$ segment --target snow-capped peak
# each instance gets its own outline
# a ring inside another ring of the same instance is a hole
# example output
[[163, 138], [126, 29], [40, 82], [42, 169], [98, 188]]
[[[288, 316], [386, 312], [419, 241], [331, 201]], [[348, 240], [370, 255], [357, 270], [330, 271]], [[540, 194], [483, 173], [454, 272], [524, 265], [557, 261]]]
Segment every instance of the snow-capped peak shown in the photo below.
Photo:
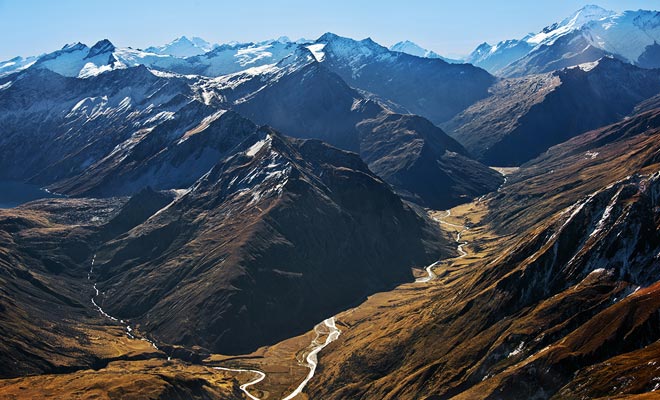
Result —
[[567, 33], [581, 28], [589, 22], [596, 21], [613, 16], [616, 12], [604, 9], [595, 5], [588, 5], [575, 12], [570, 16], [558, 23], [553, 24], [545, 28], [541, 32], [526, 38], [527, 42], [533, 45], [546, 44], [551, 44], [559, 37]]
[[577, 11], [571, 16], [566, 20], [570, 20], [579, 25], [583, 25], [588, 22], [595, 20], [599, 20], [616, 14], [614, 11], [605, 9], [597, 5], [586, 5]]
[[392, 51], [396, 51], [420, 57], [429, 58], [442, 58], [440, 55], [430, 50], [425, 49], [413, 42], [408, 40], [407, 40], [396, 43], [388, 48]]
[[274, 41], [276, 41], [282, 43], [292, 43], [292, 42], [288, 36], [281, 36]]
[[150, 47], [145, 50], [146, 52], [164, 55], [171, 55], [177, 57], [189, 57], [203, 54], [213, 49], [214, 46], [202, 38], [196, 37], [189, 38], [185, 36], [181, 36], [162, 46]]
[[87, 48], [88, 47], [84, 44], [80, 42], [75, 42], [77, 43], [73, 43], [65, 44], [60, 51], [66, 52], [70, 52], [78, 50], [83, 48]]
[[195, 36], [193, 36], [193, 37], [189, 39], [194, 45], [203, 50], [208, 52], [209, 51], [216, 45], [210, 43], [202, 38]]
[[480, 56], [485, 54], [490, 53], [493, 46], [486, 42], [484, 42], [477, 46], [477, 48], [471, 54], [476, 55]]
[[331, 53], [341, 58], [348, 58], [355, 60], [368, 56], [387, 54], [391, 53], [388, 49], [376, 43], [370, 38], [358, 40], [340, 36], [333, 33], [327, 32], [317, 39], [313, 44], [325, 44], [324, 51], [326, 54]]
[[33, 56], [29, 57], [15, 57], [10, 60], [4, 61], [0, 61], [0, 77], [28, 68], [35, 63], [38, 58], [39, 57]]
[[317, 39], [316, 42], [322, 42], [327, 43], [335, 40], [342, 39], [342, 37], [331, 32], [326, 32]]
[[660, 42], [660, 14], [656, 11], [636, 10], [638, 11], [625, 11], [585, 25], [583, 29], [585, 38], [595, 47], [602, 49], [609, 53], [616, 54], [632, 63], [638, 62], [640, 56], [645, 53], [648, 47]]

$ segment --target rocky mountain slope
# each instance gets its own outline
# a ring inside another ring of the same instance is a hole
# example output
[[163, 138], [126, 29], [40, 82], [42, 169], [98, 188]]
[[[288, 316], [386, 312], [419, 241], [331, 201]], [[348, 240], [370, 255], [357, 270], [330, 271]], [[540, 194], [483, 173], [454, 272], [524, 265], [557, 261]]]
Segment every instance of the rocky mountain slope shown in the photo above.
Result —
[[297, 141], [283, 137], [273, 131], [263, 129], [249, 137], [240, 145], [241, 151], [219, 162], [183, 195], [126, 234], [106, 243], [97, 253], [99, 285], [104, 293], [102, 303], [111, 315], [135, 320], [157, 340], [190, 346], [198, 345], [216, 352], [239, 353], [300, 333], [325, 317], [357, 301], [374, 290], [382, 290], [395, 283], [412, 279], [410, 267], [435, 260], [443, 247], [437, 230], [396, 197], [382, 181], [371, 173], [356, 155], [337, 150], [317, 141]]
[[161, 356], [147, 342], [127, 340], [123, 329], [113, 325], [97, 312], [90, 301], [94, 292], [93, 281], [87, 279], [94, 242], [92, 235], [99, 225], [112, 219], [124, 203], [116, 199], [100, 200], [79, 200], [57, 199], [42, 201], [33, 205], [11, 210], [0, 210], [0, 216], [2, 287], [0, 302], [2, 324], [2, 369], [0, 373], [4, 378], [45, 373], [63, 373], [94, 367], [99, 368], [114, 360], [134, 360]]
[[400, 298], [397, 306], [384, 308], [378, 314], [360, 318], [360, 309], [336, 317], [348, 326], [337, 341], [332, 343], [320, 364], [325, 367], [310, 388], [310, 396], [328, 398], [356, 397], [367, 398], [551, 398], [611, 396], [651, 392], [656, 386], [654, 365], [646, 361], [658, 356], [654, 342], [659, 339], [657, 289], [658, 252], [660, 248], [657, 204], [660, 169], [658, 162], [658, 109], [634, 116], [628, 120], [574, 138], [524, 166], [499, 193], [476, 203], [470, 210], [483, 216], [464, 214], [471, 224], [467, 257], [455, 261], [439, 272], [438, 282], [426, 291]]
[[487, 95], [487, 89], [495, 79], [485, 71], [466, 64], [449, 64], [439, 59], [420, 58], [404, 53], [391, 51], [368, 38], [360, 41], [342, 37], [327, 32], [313, 43], [318, 60], [327, 68], [341, 77], [349, 86], [361, 89], [405, 107], [409, 112], [426, 117], [435, 124], [444, 122], [468, 106]]
[[200, 177], [209, 171], [220, 159], [233, 153], [236, 146], [256, 131], [257, 127], [250, 121], [231, 111], [217, 110], [194, 101], [184, 107], [165, 122], [154, 127], [147, 132], [132, 136], [128, 141], [118, 145], [108, 154], [88, 166], [82, 173], [50, 185], [52, 191], [79, 196], [96, 196], [131, 195], [146, 187], [157, 189], [184, 189], [189, 187]]
[[421, 204], [437, 208], [445, 208], [496, 189], [503, 179], [498, 174], [473, 160], [465, 149], [426, 119], [416, 116], [393, 113], [377, 102], [367, 99], [346, 84], [340, 77], [326, 69], [324, 64], [317, 61], [304, 50], [294, 58], [285, 60], [276, 67], [262, 74], [242, 74], [208, 84], [204, 90], [215, 90], [230, 103], [230, 107], [260, 124], [267, 124], [296, 137], [321, 139], [338, 147], [357, 152], [375, 173], [383, 178], [407, 198]]
[[652, 395], [659, 388], [660, 345], [660, 69], [654, 69], [659, 47], [654, 41], [658, 15], [643, 11], [616, 13], [589, 5], [568, 18], [524, 39], [481, 46], [473, 55], [480, 65], [514, 77], [500, 78], [469, 64], [450, 64], [408, 42], [387, 49], [368, 39], [358, 41], [328, 33], [313, 41], [274, 40], [213, 46], [196, 37], [145, 50], [118, 48], [105, 39], [90, 47], [79, 43], [36, 58], [17, 58], [0, 65], [0, 180], [25, 181], [64, 195], [0, 211], [0, 397], [236, 398], [401, 399], [617, 398]]
[[43, 185], [76, 175], [116, 149], [121, 142], [128, 146], [152, 130], [156, 125], [167, 122], [174, 114], [192, 100], [192, 93], [187, 79], [158, 77], [142, 66], [117, 70], [88, 79], [80, 79], [65, 77], [45, 69], [30, 69], [5, 78], [6, 86], [0, 93], [0, 120], [4, 133], [0, 141], [0, 166], [2, 179], [23, 180], [31, 179]]
[[660, 89], [660, 71], [638, 68], [615, 59], [605, 57], [596, 62], [545, 74], [502, 80], [491, 88], [491, 96], [473, 105], [443, 126], [457, 140], [461, 143], [479, 160], [489, 165], [519, 165], [539, 155], [551, 146], [562, 142], [580, 133], [614, 122], [632, 112], [636, 105], [657, 94]]
[[[0, 393], [14, 393], [29, 384], [32, 395], [52, 393], [55, 384], [65, 391], [88, 390], [91, 381], [99, 391], [110, 390], [107, 384], [132, 395], [152, 395], [187, 398], [239, 398], [236, 381], [223, 372], [186, 364], [199, 362], [208, 349], [237, 353], [303, 332], [328, 315], [363, 299], [366, 295], [412, 279], [411, 267], [420, 267], [453, 250], [436, 226], [400, 199], [354, 154], [338, 150], [316, 140], [292, 140], [266, 128], [248, 135], [232, 155], [222, 159], [187, 191], [156, 192], [147, 188], [131, 198], [42, 200], [0, 213], [3, 289], [0, 299], [3, 341], [2, 378], [48, 373], [60, 375], [1, 382]], [[139, 389], [130, 383], [137, 378], [150, 384]]]

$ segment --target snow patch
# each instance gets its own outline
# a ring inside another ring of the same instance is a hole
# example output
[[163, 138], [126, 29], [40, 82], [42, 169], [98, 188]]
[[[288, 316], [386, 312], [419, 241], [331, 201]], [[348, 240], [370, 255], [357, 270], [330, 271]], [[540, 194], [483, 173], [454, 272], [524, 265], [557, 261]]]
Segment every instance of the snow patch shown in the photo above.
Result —
[[191, 136], [195, 134], [199, 133], [207, 129], [212, 123], [225, 114], [227, 110], [220, 110], [206, 117], [201, 121], [199, 125], [185, 132], [180, 139], [177, 144], [181, 144]]
[[87, 78], [99, 75], [106, 72], [113, 70], [113, 64], [100, 65], [98, 66], [93, 63], [89, 62], [84, 65], [78, 74], [78, 78]]
[[613, 196], [603, 213], [595, 228], [590, 235], [590, 237], [594, 237], [601, 231], [602, 231], [614, 207], [618, 200], [619, 196], [623, 189], [623, 186], [621, 186], [614, 196]]
[[325, 54], [323, 50], [326, 44], [324, 43], [318, 43], [311, 45], [307, 46], [307, 50], [308, 48], [312, 53], [314, 57], [318, 62], [322, 62], [325, 58]]
[[159, 123], [163, 121], [170, 120], [174, 118], [174, 112], [168, 111], [162, 111], [152, 116], [145, 121], [145, 124], [150, 124], [158, 122]]
[[519, 354], [523, 351], [524, 347], [524, 341], [521, 341], [519, 345], [512, 351], [508, 354], [507, 358], [513, 357]]
[[408, 40], [404, 40], [406, 41], [399, 42], [389, 47], [390, 50], [393, 51], [400, 52], [423, 58], [431, 58], [436, 59], [438, 58], [443, 59], [443, 57], [433, 51], [424, 48], [415, 43]]
[[256, 142], [247, 150], [245, 154], [250, 157], [254, 157], [267, 143], [270, 143], [270, 136], [267, 136], [266, 138]]

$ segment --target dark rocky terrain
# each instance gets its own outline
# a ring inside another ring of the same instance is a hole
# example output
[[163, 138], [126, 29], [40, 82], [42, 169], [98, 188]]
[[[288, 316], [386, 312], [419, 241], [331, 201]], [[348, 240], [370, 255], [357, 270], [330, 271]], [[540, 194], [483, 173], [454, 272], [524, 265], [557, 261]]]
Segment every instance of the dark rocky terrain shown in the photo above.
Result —
[[[232, 90], [241, 94], [233, 106], [238, 112], [261, 124], [267, 124], [296, 137], [321, 139], [341, 148], [357, 152], [375, 173], [391, 184], [406, 198], [433, 208], [447, 208], [496, 189], [502, 182], [501, 175], [474, 161], [464, 148], [425, 118], [413, 115], [394, 113], [375, 101], [366, 99], [345, 83], [340, 77], [326, 69], [323, 64], [309, 59], [310, 55], [302, 53], [299, 57], [303, 66], [281, 76], [279, 71], [268, 84], [247, 95], [241, 90], [242, 86], [251, 87], [251, 80]], [[236, 93], [226, 95], [226, 99], [233, 99]]]
[[244, 150], [218, 163], [186, 193], [143, 223], [104, 245], [98, 250], [99, 285], [105, 292], [103, 303], [111, 314], [136, 320], [158, 340], [187, 346], [198, 345], [215, 352], [242, 353], [303, 332], [316, 322], [360, 300], [371, 292], [386, 289], [397, 283], [412, 280], [410, 267], [428, 265], [443, 252], [451, 252], [436, 228], [397, 198], [383, 182], [369, 171], [356, 155], [337, 150], [317, 141], [295, 141], [268, 130], [260, 130], [241, 145]]
[[[157, 341], [230, 353], [244, 352], [302, 332], [326, 316], [355, 303], [371, 293], [413, 279], [410, 268], [427, 265], [444, 253], [453, 252], [436, 226], [410, 206], [402, 202], [381, 179], [371, 173], [357, 155], [333, 148], [321, 142], [289, 139], [267, 128], [249, 134], [230, 157], [222, 158], [187, 191], [159, 192], [147, 188], [130, 198], [91, 201], [61, 199], [41, 201], [3, 213], [5, 288], [5, 312], [4, 341], [4, 376], [14, 376], [29, 372], [56, 372], [106, 361], [84, 345], [81, 354], [71, 353], [60, 360], [46, 350], [51, 335], [82, 339], [77, 320], [104, 321], [90, 303], [95, 281], [100, 292], [95, 301], [107, 312]], [[50, 334], [39, 337], [41, 329], [50, 329]], [[18, 362], [25, 370], [8, 367]], [[47, 312], [56, 303], [57, 312]]]
[[476, 101], [487, 96], [489, 87], [496, 79], [485, 71], [469, 64], [450, 64], [440, 59], [421, 58], [398, 52], [392, 52], [374, 42], [369, 38], [359, 41], [338, 36], [327, 32], [314, 43], [324, 44], [323, 50], [325, 56], [321, 63], [331, 71], [336, 73], [344, 79], [348, 85], [367, 91], [404, 107], [411, 113], [425, 117], [436, 124], [446, 121]]
[[614, 59], [605, 57], [587, 68], [574, 67], [551, 73], [502, 80], [492, 87], [491, 96], [473, 105], [443, 126], [456, 139], [461, 143], [479, 160], [489, 165], [512, 166], [521, 164], [539, 155], [553, 145], [563, 142], [581, 133], [616, 121], [631, 113], [636, 105], [657, 94], [660, 89], [660, 70], [641, 69]]
[[[181, 109], [190, 101], [191, 91], [186, 80], [181, 78], [168, 79], [155, 76], [145, 66], [113, 71], [86, 80], [66, 77], [44, 69], [30, 69], [2, 79], [12, 84], [0, 94], [0, 124], [3, 134], [0, 144], [0, 177], [7, 180], [28, 180], [44, 185], [77, 175], [111, 152], [121, 143], [133, 144], [157, 124], [167, 120], [171, 114]], [[194, 120], [190, 116], [186, 123], [193, 124]]]

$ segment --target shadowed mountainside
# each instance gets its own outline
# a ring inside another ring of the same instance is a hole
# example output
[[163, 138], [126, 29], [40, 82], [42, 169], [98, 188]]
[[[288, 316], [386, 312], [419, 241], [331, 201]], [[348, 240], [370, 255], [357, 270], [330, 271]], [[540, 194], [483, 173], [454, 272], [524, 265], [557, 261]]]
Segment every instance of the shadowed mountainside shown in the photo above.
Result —
[[[492, 195], [474, 206], [490, 209], [469, 237], [476, 242], [467, 246], [469, 255], [440, 270], [438, 281], [423, 295], [413, 293], [397, 300], [399, 306], [383, 307], [378, 314], [361, 319], [359, 310], [336, 317], [348, 327], [321, 358], [322, 371], [310, 387], [311, 397], [334, 398], [354, 397], [388, 399], [424, 396], [431, 398], [563, 398], [581, 394], [587, 396], [642, 393], [654, 389], [652, 367], [641, 361], [659, 356], [654, 342], [659, 340], [657, 275], [660, 267], [657, 257], [660, 246], [658, 206], [660, 189], [658, 125], [658, 109], [577, 137], [525, 165], [498, 194]], [[589, 375], [602, 366], [605, 370], [584, 387]], [[479, 241], [479, 234], [491, 238]]]
[[646, 70], [609, 58], [603, 58], [592, 65], [570, 68], [548, 74], [501, 80], [493, 87], [491, 96], [475, 104], [445, 125], [445, 129], [460, 142], [479, 160], [489, 165], [517, 166], [538, 156], [550, 147], [587, 131], [616, 121], [631, 113], [637, 104], [657, 94], [660, 89], [660, 70]]

